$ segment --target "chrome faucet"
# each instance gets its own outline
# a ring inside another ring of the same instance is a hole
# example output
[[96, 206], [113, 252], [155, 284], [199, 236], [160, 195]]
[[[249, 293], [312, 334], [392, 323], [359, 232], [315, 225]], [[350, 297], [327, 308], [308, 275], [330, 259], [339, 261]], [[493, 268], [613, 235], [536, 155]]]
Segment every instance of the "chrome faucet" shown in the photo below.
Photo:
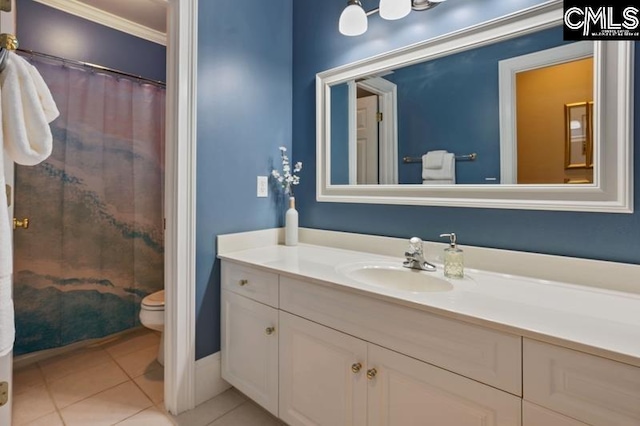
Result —
[[413, 269], [432, 272], [436, 270], [436, 266], [428, 262], [424, 258], [423, 247], [423, 243], [421, 239], [417, 237], [410, 238], [410, 245], [409, 249], [405, 254], [406, 259], [403, 263], [403, 266], [408, 268]]

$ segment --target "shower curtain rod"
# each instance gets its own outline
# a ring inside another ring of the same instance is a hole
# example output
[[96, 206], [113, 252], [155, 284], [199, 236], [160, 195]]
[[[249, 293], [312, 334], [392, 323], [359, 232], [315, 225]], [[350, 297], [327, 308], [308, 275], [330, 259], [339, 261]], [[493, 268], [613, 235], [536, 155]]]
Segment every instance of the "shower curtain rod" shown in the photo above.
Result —
[[53, 60], [60, 61], [64, 63], [80, 66], [114, 74], [134, 79], [157, 86], [166, 87], [166, 83], [164, 82], [147, 78], [137, 75], [117, 70], [86, 62], [68, 59], [35, 51], [18, 48], [16, 51], [32, 56], [40, 57]]

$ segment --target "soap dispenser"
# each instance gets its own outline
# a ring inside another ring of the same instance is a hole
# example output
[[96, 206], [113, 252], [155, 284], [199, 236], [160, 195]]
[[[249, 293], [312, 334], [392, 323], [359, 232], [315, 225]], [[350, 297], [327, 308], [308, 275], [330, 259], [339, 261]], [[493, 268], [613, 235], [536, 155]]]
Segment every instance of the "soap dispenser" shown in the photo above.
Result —
[[463, 250], [459, 249], [456, 244], [456, 233], [448, 233], [446, 234], [441, 234], [440, 237], [450, 237], [450, 243], [449, 247], [445, 249], [444, 262], [444, 276], [450, 278], [464, 278], [464, 265]]

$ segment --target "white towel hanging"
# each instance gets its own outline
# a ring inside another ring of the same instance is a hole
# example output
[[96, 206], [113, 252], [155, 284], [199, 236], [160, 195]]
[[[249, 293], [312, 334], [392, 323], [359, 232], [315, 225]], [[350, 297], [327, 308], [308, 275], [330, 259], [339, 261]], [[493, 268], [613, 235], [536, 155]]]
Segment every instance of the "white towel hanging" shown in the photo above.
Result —
[[[422, 172], [423, 184], [456, 184], [455, 171], [455, 155], [444, 151], [433, 151], [423, 155], [423, 168]], [[437, 168], [429, 168], [425, 167], [428, 163], [431, 165], [436, 164], [440, 156], [442, 156], [441, 167]], [[434, 156], [433, 161], [428, 158]]]
[[12, 227], [8, 215], [4, 171], [4, 154], [6, 153], [11, 161], [25, 165], [35, 165], [46, 159], [52, 153], [52, 135], [49, 125], [59, 114], [54, 101], [48, 88], [35, 68], [25, 60], [13, 52], [9, 52], [5, 68], [0, 74], [0, 142], [2, 146], [0, 153], [0, 320], [0, 356], [4, 356], [12, 350], [15, 334], [13, 304], [11, 296], [12, 252]]

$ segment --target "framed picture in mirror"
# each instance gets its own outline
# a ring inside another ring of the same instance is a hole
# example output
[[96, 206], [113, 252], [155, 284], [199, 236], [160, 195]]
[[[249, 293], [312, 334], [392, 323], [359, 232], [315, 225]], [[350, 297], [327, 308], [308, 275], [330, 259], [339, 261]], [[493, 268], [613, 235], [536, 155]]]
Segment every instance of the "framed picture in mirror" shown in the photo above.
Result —
[[593, 167], [593, 145], [591, 127], [593, 106], [593, 102], [588, 102], [565, 103], [565, 168], [569, 169]]

